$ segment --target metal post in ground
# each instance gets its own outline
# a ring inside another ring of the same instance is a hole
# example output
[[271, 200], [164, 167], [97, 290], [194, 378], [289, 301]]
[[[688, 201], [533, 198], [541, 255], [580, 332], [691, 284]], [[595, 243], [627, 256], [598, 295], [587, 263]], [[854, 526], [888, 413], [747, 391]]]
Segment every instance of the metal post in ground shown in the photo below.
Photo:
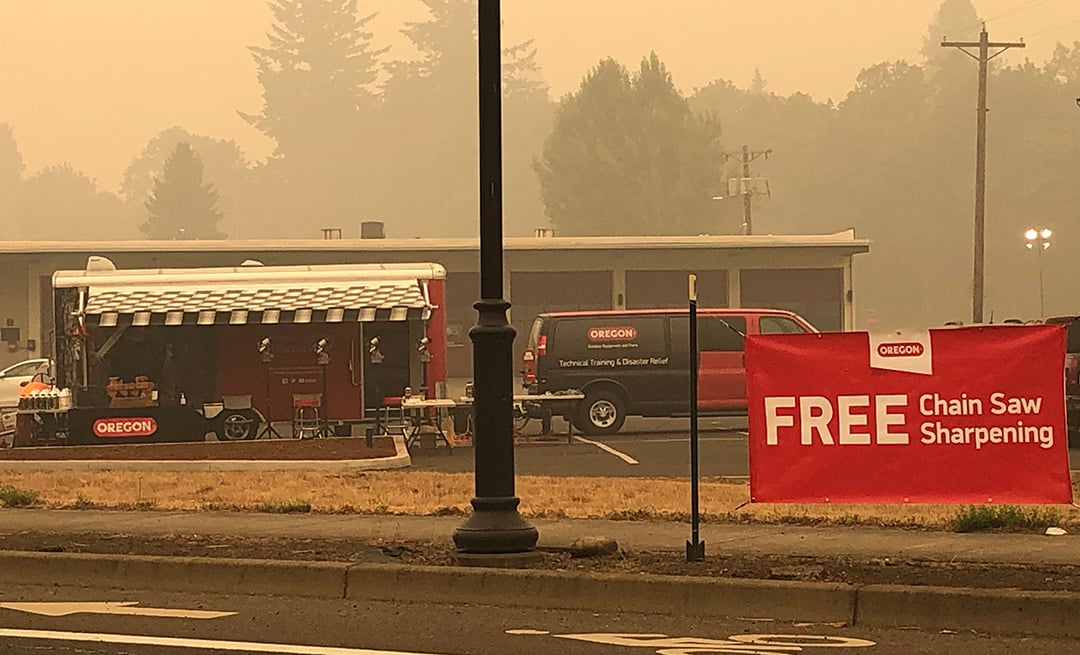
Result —
[[700, 539], [699, 520], [699, 500], [698, 477], [699, 462], [697, 385], [698, 377], [698, 351], [696, 275], [689, 274], [689, 311], [688, 322], [690, 363], [689, 388], [690, 434], [691, 517], [692, 530], [691, 539], [686, 545], [686, 562], [699, 562], [705, 560], [705, 544]]

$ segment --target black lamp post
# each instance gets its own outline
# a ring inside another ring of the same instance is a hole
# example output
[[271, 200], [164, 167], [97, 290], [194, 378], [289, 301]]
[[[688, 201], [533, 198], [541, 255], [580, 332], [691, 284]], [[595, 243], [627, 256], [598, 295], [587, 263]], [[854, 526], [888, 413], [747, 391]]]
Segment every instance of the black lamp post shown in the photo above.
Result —
[[500, 0], [478, 0], [479, 82], [480, 276], [481, 299], [473, 305], [478, 313], [478, 323], [469, 333], [474, 345], [474, 413], [475, 496], [471, 502], [474, 511], [452, 536], [458, 551], [463, 554], [502, 555], [533, 552], [539, 533], [519, 515], [515, 487], [513, 424], [513, 376], [512, 349], [515, 332], [505, 315], [510, 305], [503, 297], [501, 103], [501, 21]]

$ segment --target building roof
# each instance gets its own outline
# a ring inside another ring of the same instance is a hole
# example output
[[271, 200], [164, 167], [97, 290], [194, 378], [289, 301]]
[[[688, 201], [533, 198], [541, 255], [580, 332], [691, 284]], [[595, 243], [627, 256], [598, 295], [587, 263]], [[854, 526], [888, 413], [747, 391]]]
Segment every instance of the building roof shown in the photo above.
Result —
[[[130, 252], [255, 252], [289, 250], [294, 252], [355, 250], [399, 252], [448, 251], [475, 251], [479, 249], [479, 238], [464, 238], [315, 239], [241, 240], [141, 240], [119, 241], [0, 241], [0, 253], [13, 254], [83, 253], [88, 254]], [[868, 252], [870, 240], [856, 238], [854, 229], [836, 233], [815, 235], [716, 235], [678, 236], [510, 237], [504, 238], [504, 249], [511, 251], [548, 250], [630, 250], [653, 249], [745, 249], [768, 248], [841, 248], [857, 253]]]

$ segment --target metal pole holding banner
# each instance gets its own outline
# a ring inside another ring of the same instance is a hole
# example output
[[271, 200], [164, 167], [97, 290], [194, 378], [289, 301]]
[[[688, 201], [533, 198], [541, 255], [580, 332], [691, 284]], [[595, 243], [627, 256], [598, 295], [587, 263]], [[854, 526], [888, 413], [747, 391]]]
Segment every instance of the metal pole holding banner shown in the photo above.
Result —
[[690, 363], [689, 398], [690, 422], [690, 458], [692, 539], [686, 543], [686, 562], [699, 562], [705, 560], [705, 544], [700, 539], [699, 529], [698, 450], [698, 411], [697, 390], [699, 359], [698, 349], [696, 275], [691, 273], [688, 278], [689, 286], [689, 359]]

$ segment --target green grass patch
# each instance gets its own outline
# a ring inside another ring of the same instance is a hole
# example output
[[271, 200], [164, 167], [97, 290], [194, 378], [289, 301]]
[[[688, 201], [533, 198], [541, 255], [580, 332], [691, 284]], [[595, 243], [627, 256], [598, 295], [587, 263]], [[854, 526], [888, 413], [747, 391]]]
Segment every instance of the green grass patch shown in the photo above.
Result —
[[306, 501], [289, 501], [291, 502], [269, 503], [261, 503], [256, 506], [256, 511], [264, 513], [289, 514], [310, 513], [312, 509], [310, 503]]
[[38, 503], [40, 496], [35, 492], [8, 486], [2, 486], [0, 489], [0, 506], [11, 508], [29, 507]]
[[951, 521], [953, 531], [961, 533], [996, 531], [1020, 531], [1043, 530], [1049, 527], [1061, 525], [1063, 518], [1057, 510], [1034, 508], [1027, 509], [1010, 505], [999, 506], [993, 505], [979, 505], [966, 507], [958, 511]]

